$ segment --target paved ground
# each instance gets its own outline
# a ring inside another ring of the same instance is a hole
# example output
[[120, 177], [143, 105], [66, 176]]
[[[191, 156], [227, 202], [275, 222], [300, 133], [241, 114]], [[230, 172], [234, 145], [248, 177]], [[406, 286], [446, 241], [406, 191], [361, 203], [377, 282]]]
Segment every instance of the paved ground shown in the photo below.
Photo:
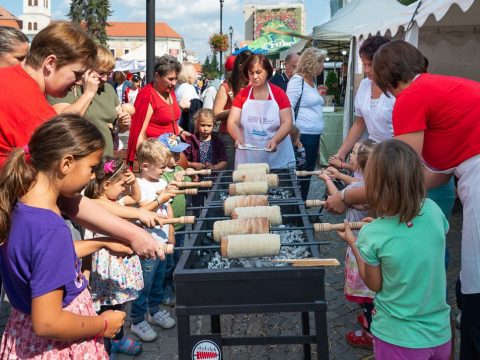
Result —
[[[347, 332], [358, 327], [355, 323], [355, 318], [360, 309], [355, 305], [344, 300], [343, 291], [343, 263], [341, 267], [327, 269], [325, 282], [326, 296], [328, 303], [328, 310], [327, 315], [330, 356], [332, 360], [374, 359], [373, 352], [366, 350], [352, 348], [345, 343], [344, 337]], [[300, 322], [297, 314], [273, 314], [266, 316], [262, 314], [233, 315], [222, 316], [222, 332], [227, 334], [244, 335], [262, 334], [267, 331], [284, 335], [288, 334], [299, 333]], [[290, 360], [303, 358], [300, 346], [293, 346], [247, 346], [231, 348], [224, 347], [224, 360], [254, 360], [261, 359]], [[455, 303], [454, 286], [459, 270], [461, 211], [458, 206], [451, 220], [451, 229], [448, 235], [448, 246], [450, 253], [450, 265], [448, 273], [448, 300], [454, 314], [458, 313]], [[162, 330], [158, 327], [159, 338], [153, 342], [144, 344], [142, 353], [133, 359], [152, 360], [169, 360], [178, 359], [176, 333], [176, 327], [169, 330]], [[328, 233], [323, 240], [331, 240], [331, 244], [322, 248], [322, 255], [326, 257], [335, 257], [341, 261], [344, 257], [346, 247], [342, 241], [332, 234]], [[210, 325], [209, 318], [205, 317], [192, 318], [191, 325], [192, 332], [199, 334], [205, 334]], [[324, 189], [320, 182], [314, 182], [308, 198], [320, 198], [323, 194]], [[8, 316], [8, 304], [5, 305], [0, 315], [0, 324], [2, 331]], [[344, 219], [340, 216], [334, 216], [324, 213], [322, 221], [327, 222], [339, 222]], [[458, 344], [459, 334], [457, 329], [456, 338], [456, 358], [458, 358]], [[125, 355], [118, 355], [115, 359], [122, 360], [133, 358]]]

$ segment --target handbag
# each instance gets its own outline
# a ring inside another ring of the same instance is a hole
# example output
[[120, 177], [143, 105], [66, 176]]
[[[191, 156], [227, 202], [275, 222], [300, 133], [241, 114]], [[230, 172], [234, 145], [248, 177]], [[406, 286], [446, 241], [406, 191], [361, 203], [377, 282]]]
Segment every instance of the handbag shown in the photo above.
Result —
[[294, 124], [296, 121], [296, 119], [298, 115], [299, 110], [302, 97], [303, 93], [304, 85], [304, 79], [301, 75], [302, 83], [302, 88], [300, 96], [294, 108]]

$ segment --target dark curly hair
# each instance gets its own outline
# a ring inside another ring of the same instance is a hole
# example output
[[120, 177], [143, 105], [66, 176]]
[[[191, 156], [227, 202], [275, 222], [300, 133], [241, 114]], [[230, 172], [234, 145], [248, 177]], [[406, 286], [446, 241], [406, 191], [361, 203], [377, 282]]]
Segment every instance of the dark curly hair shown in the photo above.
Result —
[[104, 190], [103, 190], [105, 182], [110, 181], [108, 182], [114, 183], [121, 178], [127, 169], [122, 159], [113, 157], [105, 156], [101, 162], [98, 166], [95, 171], [95, 178], [90, 181], [86, 187], [84, 193], [86, 197], [94, 199], [98, 198], [103, 194]]

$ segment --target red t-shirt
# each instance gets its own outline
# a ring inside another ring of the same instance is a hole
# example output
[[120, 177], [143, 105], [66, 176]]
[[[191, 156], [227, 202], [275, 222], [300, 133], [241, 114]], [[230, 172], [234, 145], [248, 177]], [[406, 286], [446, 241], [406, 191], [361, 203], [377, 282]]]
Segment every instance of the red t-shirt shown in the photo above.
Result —
[[2, 166], [12, 148], [21, 147], [28, 144], [31, 136], [36, 128], [57, 114], [49, 103], [36, 82], [25, 71], [20, 65], [10, 67], [0, 68], [0, 77], [4, 83], [0, 88], [0, 167]]
[[[275, 100], [279, 106], [280, 110], [291, 107], [290, 102], [284, 90], [277, 86], [272, 84], [270, 84], [271, 91]], [[249, 92], [252, 86], [250, 85], [240, 90], [240, 91], [235, 98], [232, 106], [239, 108], [242, 108], [244, 103], [247, 99]], [[253, 96], [253, 90], [250, 96], [250, 99], [254, 99]], [[272, 100], [270, 94], [267, 99]]]
[[[224, 89], [227, 95], [227, 101], [223, 109], [224, 110], [228, 110], [231, 108], [232, 104], [232, 98], [233, 96], [232, 90], [227, 82], [226, 81], [221, 84], [221, 85]], [[221, 122], [219, 130], [220, 133], [228, 134], [227, 127], [227, 119], [226, 119]]]
[[160, 98], [160, 96], [152, 86], [149, 102], [153, 109], [153, 113], [146, 130], [146, 137], [157, 137], [165, 133], [172, 133], [179, 134], [177, 121], [181, 115], [181, 111], [176, 98], [175, 93], [172, 89], [170, 94], [173, 100], [173, 105], [168, 104]]
[[392, 116], [394, 136], [421, 131], [424, 131], [424, 141], [422, 153], [422, 157], [429, 166], [439, 170], [445, 170], [459, 165], [464, 161], [480, 153], [480, 83], [471, 80], [455, 77], [430, 74], [426, 73], [421, 75], [406, 89], [399, 94], [396, 100]]

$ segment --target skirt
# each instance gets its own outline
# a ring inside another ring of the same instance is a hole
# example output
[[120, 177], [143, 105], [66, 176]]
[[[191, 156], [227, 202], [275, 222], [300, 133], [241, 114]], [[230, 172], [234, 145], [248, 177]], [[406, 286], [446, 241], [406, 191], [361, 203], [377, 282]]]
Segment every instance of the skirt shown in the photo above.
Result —
[[[14, 359], [55, 360], [72, 359], [93, 360], [108, 359], [108, 355], [105, 350], [103, 343], [103, 338], [93, 339], [94, 338], [74, 341], [60, 341], [37, 336], [33, 331], [31, 316], [23, 313], [13, 308], [8, 321], [1, 341], [0, 350], [0, 359], [16, 360]], [[73, 300], [64, 310], [68, 311], [75, 314], [87, 316], [95, 316], [96, 314], [93, 308], [92, 301], [88, 289], [86, 289]]]

